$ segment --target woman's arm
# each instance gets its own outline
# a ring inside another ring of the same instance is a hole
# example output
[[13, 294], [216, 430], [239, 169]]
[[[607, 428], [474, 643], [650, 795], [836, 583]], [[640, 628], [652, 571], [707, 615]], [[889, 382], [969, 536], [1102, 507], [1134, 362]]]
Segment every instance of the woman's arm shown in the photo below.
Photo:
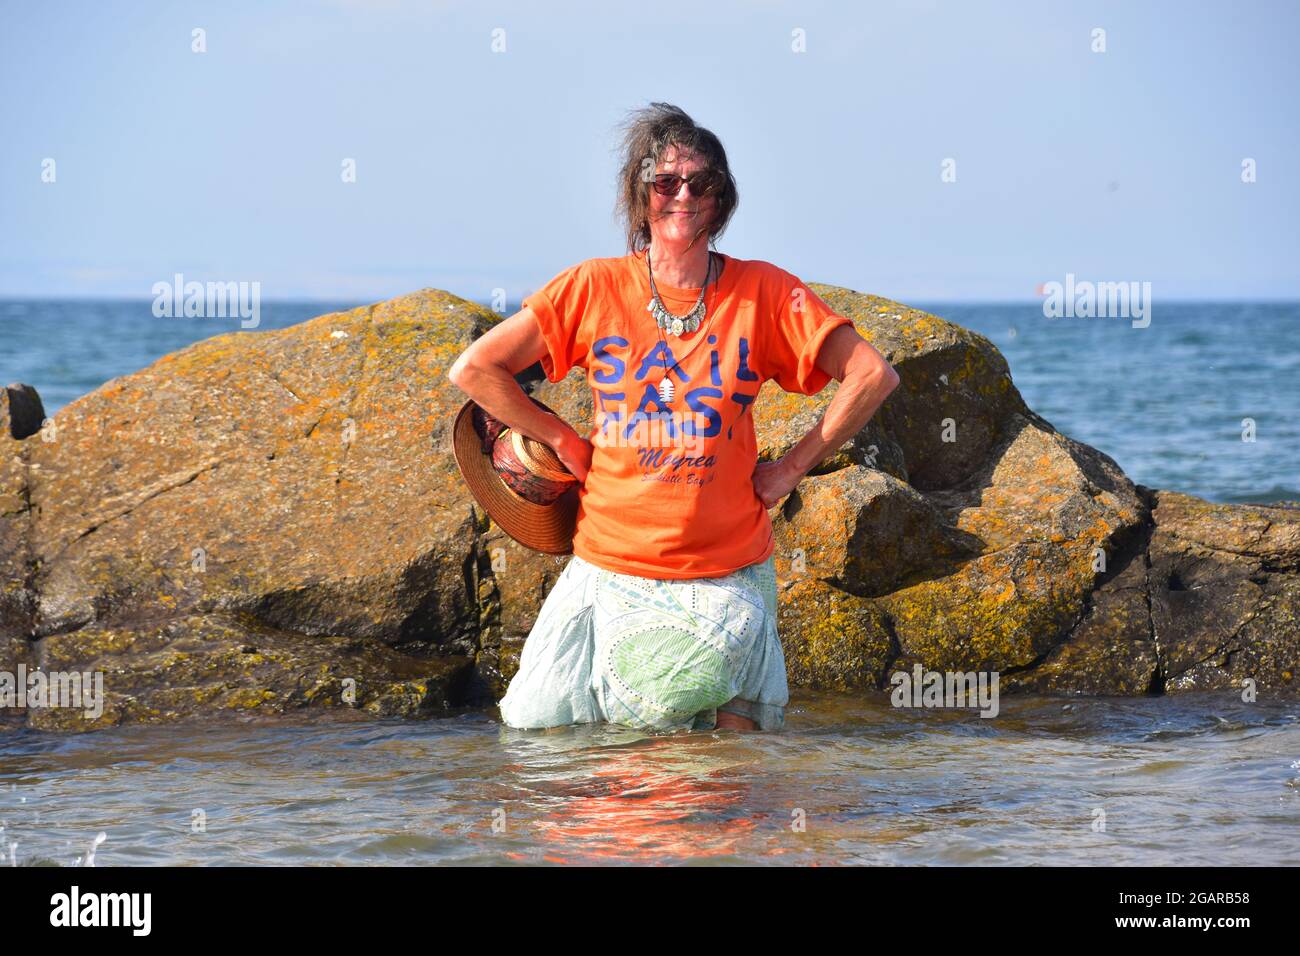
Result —
[[846, 325], [835, 329], [826, 338], [817, 354], [817, 366], [841, 383], [822, 417], [801, 440], [776, 462], [760, 462], [754, 472], [755, 490], [767, 508], [773, 507], [794, 489], [802, 478], [865, 426], [900, 381], [899, 376], [878, 351], [851, 327]]
[[448, 379], [491, 415], [522, 434], [548, 445], [580, 482], [585, 482], [591, 464], [592, 448], [590, 442], [581, 436], [566, 422], [540, 408], [530, 400], [513, 376], [540, 361], [547, 349], [537, 318], [530, 307], [526, 306], [516, 314], [501, 321], [464, 350], [448, 370]]

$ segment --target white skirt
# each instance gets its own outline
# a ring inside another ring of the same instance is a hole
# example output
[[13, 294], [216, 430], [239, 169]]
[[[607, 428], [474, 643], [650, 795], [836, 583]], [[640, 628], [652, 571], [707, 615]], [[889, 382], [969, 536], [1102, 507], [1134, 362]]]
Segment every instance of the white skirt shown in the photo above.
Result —
[[655, 579], [603, 570], [574, 554], [545, 601], [522, 651], [520, 666], [499, 706], [504, 724], [526, 729], [605, 721], [641, 729], [670, 731], [714, 729], [718, 709], [752, 719], [762, 731], [782, 728], [788, 691], [783, 652], [776, 629], [777, 605], [774, 556], [718, 578]]

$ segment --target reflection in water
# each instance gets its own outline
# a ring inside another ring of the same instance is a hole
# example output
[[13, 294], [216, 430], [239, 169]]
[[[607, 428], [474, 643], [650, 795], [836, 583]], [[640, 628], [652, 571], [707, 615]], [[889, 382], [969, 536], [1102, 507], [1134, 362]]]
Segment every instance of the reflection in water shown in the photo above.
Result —
[[860, 864], [1245, 865], [1300, 863], [1300, 703], [1292, 699], [1245, 705], [1232, 693], [1131, 699], [1003, 697], [1000, 716], [986, 720], [973, 711], [890, 708], [887, 696], [794, 691], [784, 731], [769, 734], [723, 731], [657, 735], [603, 724], [527, 732], [502, 726], [492, 711], [424, 721], [333, 719], [317, 714], [286, 721], [129, 727], [69, 737], [18, 730], [0, 739], [0, 859], [16, 844], [15, 862], [73, 865], [104, 832], [94, 851], [95, 865], [222, 864], [532, 864], [536, 863], [834, 865]]
[[[747, 808], [759, 757], [737, 732], [650, 735], [606, 727], [597, 732], [611, 741], [603, 744], [588, 728], [570, 728], [544, 733], [503, 729], [502, 738], [507, 755], [514, 759], [503, 767], [508, 779], [542, 811], [532, 820], [544, 859], [553, 862], [651, 862], [660, 864], [739, 855], [742, 841], [757, 825]], [[577, 779], [567, 776], [575, 765], [587, 766], [587, 776]]]

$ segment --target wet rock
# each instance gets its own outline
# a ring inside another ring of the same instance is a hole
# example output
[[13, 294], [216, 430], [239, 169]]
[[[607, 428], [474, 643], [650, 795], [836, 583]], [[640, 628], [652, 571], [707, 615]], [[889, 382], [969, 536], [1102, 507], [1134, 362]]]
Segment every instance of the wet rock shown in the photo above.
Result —
[[880, 688], [884, 681], [886, 668], [895, 658], [897, 650], [890, 636], [888, 619], [872, 602], [827, 584], [788, 562], [777, 561], [778, 579], [787, 585], [779, 590], [778, 632], [781, 637], [789, 681], [796, 686], [847, 691]]
[[500, 696], [518, 669], [519, 655], [541, 607], [569, 560], [566, 556], [544, 554], [521, 546], [489, 521], [481, 539], [482, 556], [479, 561], [480, 647], [477, 660], [479, 674], [487, 693]]
[[1152, 632], [1161, 660], [1161, 679], [1165, 691], [1241, 687], [1249, 680], [1264, 688], [1295, 686], [1300, 632], [1300, 509], [1286, 506], [1212, 504], [1185, 494], [1164, 491], [1155, 493], [1154, 528], [1148, 551]]
[[29, 724], [38, 729], [79, 731], [136, 722], [165, 722], [202, 712], [267, 716], [280, 715], [304, 706], [364, 712], [376, 716], [414, 716], [445, 711], [461, 699], [472, 668], [471, 658], [454, 656], [419, 658], [398, 652], [375, 639], [337, 636], [308, 636], [275, 630], [242, 616], [216, 613], [184, 616], [157, 623], [120, 627], [92, 626], [39, 640], [39, 664], [46, 672], [102, 674], [103, 700], [95, 714], [82, 707], [29, 707]]
[[6, 691], [5, 684], [14, 694], [14, 700], [0, 705], [0, 730], [23, 726], [26, 722], [27, 710], [25, 704], [17, 699], [18, 676], [25, 671], [29, 672], [37, 667], [35, 650], [32, 644], [27, 638], [20, 636], [0, 636], [0, 700]]
[[1051, 651], [1041, 665], [1001, 680], [1000, 689], [1097, 695], [1104, 694], [1138, 696], [1160, 688], [1160, 664], [1156, 644], [1152, 635], [1145, 552], [1139, 550], [1124, 557], [1122, 568], [1093, 592], [1090, 605], [1081, 621], [1068, 637]]

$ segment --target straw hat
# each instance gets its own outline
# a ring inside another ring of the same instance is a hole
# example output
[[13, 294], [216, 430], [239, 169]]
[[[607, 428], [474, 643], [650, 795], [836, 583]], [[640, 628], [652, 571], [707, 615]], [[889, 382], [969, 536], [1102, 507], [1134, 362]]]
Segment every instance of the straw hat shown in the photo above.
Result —
[[[550, 447], [510, 428], [469, 399], [461, 408], [453, 426], [453, 449], [457, 464], [474, 498], [496, 524], [513, 539], [531, 549], [550, 554], [571, 554], [578, 507], [579, 484]], [[529, 396], [535, 404], [554, 415], [550, 407]]]

